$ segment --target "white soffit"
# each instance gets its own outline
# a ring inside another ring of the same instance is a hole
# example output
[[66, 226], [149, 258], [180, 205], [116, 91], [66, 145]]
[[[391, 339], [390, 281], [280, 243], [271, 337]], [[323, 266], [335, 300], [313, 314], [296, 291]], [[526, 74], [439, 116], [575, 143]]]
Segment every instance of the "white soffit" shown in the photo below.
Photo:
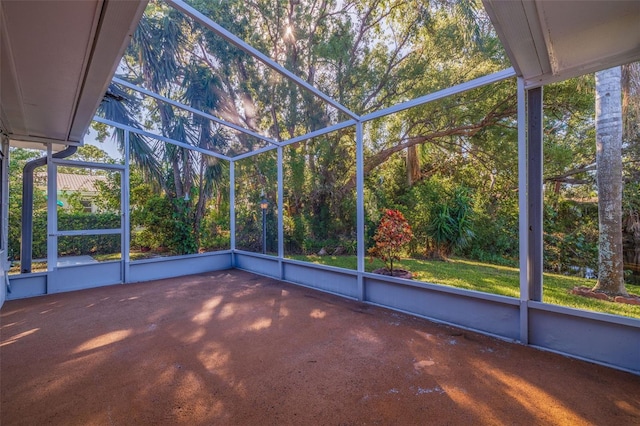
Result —
[[80, 1], [60, 0], [0, 0], [0, 117], [2, 128], [16, 145], [38, 148], [45, 148], [47, 143], [54, 143], [58, 147], [81, 142], [123, 53], [143, 13], [147, 0], [84, 0]]
[[526, 87], [530, 88], [640, 60], [640, 0], [483, 0], [484, 5], [515, 69], [524, 78]]

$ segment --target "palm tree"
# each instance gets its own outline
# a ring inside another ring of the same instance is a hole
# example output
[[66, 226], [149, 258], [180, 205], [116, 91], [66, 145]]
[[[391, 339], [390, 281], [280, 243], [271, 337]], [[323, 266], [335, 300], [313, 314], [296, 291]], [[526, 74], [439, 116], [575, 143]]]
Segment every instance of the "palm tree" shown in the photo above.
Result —
[[[109, 120], [117, 122], [135, 128], [141, 128], [133, 113], [138, 110], [139, 106], [138, 100], [115, 84], [111, 83], [98, 109], [97, 114], [104, 117]], [[145, 175], [151, 179], [161, 182], [161, 167], [148, 140], [143, 136], [136, 133], [130, 133], [130, 153], [133, 162], [138, 165]], [[115, 140], [118, 145], [118, 149], [123, 153], [125, 148], [124, 139], [124, 131], [120, 129], [115, 129]]]
[[[220, 85], [219, 79], [212, 73], [210, 69], [194, 62], [185, 71], [182, 84], [184, 92], [182, 97], [185, 103], [201, 111], [212, 112], [218, 107], [219, 99], [217, 92]], [[193, 230], [195, 235], [199, 235], [198, 230], [206, 212], [206, 203], [211, 199], [214, 188], [219, 185], [223, 178], [223, 165], [218, 159], [192, 151], [191, 153], [194, 157], [192, 163], [197, 169], [198, 200], [194, 212]], [[198, 136], [196, 142], [199, 147], [207, 149], [222, 149], [226, 143], [225, 138], [209, 119], [193, 114], [190, 124]]]
[[598, 281], [594, 289], [611, 295], [628, 295], [624, 284], [623, 263], [622, 224], [622, 123], [621, 67], [610, 68], [596, 73], [596, 157], [598, 196], [599, 244]]
[[[128, 75], [121, 78], [144, 86], [153, 91], [169, 98], [177, 98], [195, 108], [212, 114], [218, 106], [217, 92], [220, 81], [208, 70], [194, 62], [191, 54], [193, 41], [188, 35], [193, 29], [189, 27], [182, 14], [164, 5], [151, 3], [135, 33], [120, 70], [128, 69]], [[212, 197], [213, 191], [223, 178], [223, 165], [215, 159], [183, 147], [152, 141], [131, 132], [130, 139], [132, 161], [139, 165], [149, 180], [159, 183], [179, 217], [191, 222], [190, 235], [198, 242], [201, 222], [206, 212], [206, 204]], [[208, 119], [176, 110], [165, 102], [154, 99], [149, 103], [144, 103], [131, 91], [126, 90], [112, 83], [100, 108], [100, 114], [111, 120], [142, 129], [141, 122], [156, 119], [156, 125], [163, 136], [204, 148], [215, 149], [224, 145], [224, 140], [219, 131]], [[115, 135], [122, 151], [124, 147], [124, 133], [117, 130]]]

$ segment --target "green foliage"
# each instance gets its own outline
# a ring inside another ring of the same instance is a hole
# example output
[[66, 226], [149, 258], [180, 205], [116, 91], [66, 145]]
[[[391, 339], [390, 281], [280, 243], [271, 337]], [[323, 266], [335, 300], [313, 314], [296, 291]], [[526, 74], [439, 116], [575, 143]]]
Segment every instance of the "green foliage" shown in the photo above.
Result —
[[82, 202], [83, 198], [81, 194], [77, 192], [62, 191], [59, 195], [59, 198], [65, 199], [65, 206], [69, 212], [74, 213], [83, 213], [85, 208]]
[[277, 251], [277, 177], [277, 158], [274, 151], [270, 151], [251, 158], [237, 162], [235, 167], [236, 173], [236, 247], [243, 250], [258, 252], [262, 252], [262, 214], [260, 203], [263, 198], [267, 201], [266, 221], [267, 243], [266, 251], [272, 253]]
[[[107, 152], [94, 145], [87, 144], [78, 148], [74, 154], [68, 158], [69, 160], [100, 163], [111, 164], [115, 164], [115, 160], [111, 158]], [[57, 167], [59, 172], [77, 174], [103, 174], [103, 171], [76, 167], [61, 166]]]
[[[222, 25], [355, 111], [367, 112], [505, 67], [505, 58], [489, 27], [479, 23], [476, 10], [469, 1], [462, 6], [445, 1], [417, 5], [411, 2], [300, 2], [290, 5], [280, 2], [259, 1], [252, 5], [239, 1], [225, 2], [223, 6], [215, 2], [193, 0], [192, 5]], [[130, 80], [143, 80], [148, 87], [165, 95], [177, 94], [191, 106], [219, 114], [278, 140], [284, 140], [344, 120], [339, 114], [289, 81], [272, 77], [243, 52], [198, 26], [192, 26], [166, 6], [151, 2], [125, 59]], [[353, 188], [355, 170], [354, 131], [350, 128], [285, 149], [285, 197], [281, 201], [285, 209], [285, 245], [292, 251], [309, 250], [308, 238], [318, 241], [353, 241], [355, 233], [355, 198]], [[252, 138], [227, 132], [212, 134], [200, 118], [182, 116], [154, 101], [150, 107], [126, 99], [128, 115], [123, 122], [134, 125], [130, 120], [146, 107], [164, 135], [184, 138], [196, 145], [233, 153], [254, 150], [258, 144]], [[272, 167], [260, 159], [253, 170], [238, 168], [236, 176], [246, 187], [236, 192], [239, 248], [256, 249], [260, 234], [259, 218], [255, 217], [254, 203], [263, 191], [272, 204], [276, 199]], [[167, 147], [165, 159], [171, 163], [170, 176], [165, 175], [163, 184], [167, 194], [182, 198], [182, 190], [189, 192], [189, 157], [179, 150]], [[446, 106], [436, 114], [424, 108], [409, 117], [407, 128], [414, 129], [409, 136], [435, 130], [423, 117], [433, 117], [437, 123], [451, 122]], [[269, 244], [276, 241], [274, 210], [269, 212], [267, 228]], [[479, 99], [466, 103], [464, 114], [479, 121], [484, 117], [466, 106], [481, 104]], [[124, 115], [111, 101], [105, 102], [104, 111]], [[110, 101], [128, 95], [111, 88]], [[132, 156], [142, 167], [144, 160], [137, 148]], [[200, 209], [196, 209], [195, 229], [199, 226]], [[384, 201], [369, 211], [389, 206]]]
[[407, 194], [398, 201], [407, 207], [407, 218], [412, 225], [413, 231], [415, 236], [409, 250], [414, 254], [419, 252], [424, 253], [429, 245], [429, 235], [427, 232], [432, 216], [431, 217], [432, 206], [439, 202], [440, 194], [445, 191], [445, 182], [439, 179], [432, 178], [421, 181], [413, 186]]
[[417, 243], [412, 248], [413, 253], [424, 251], [426, 256], [441, 259], [445, 259], [455, 251], [468, 247], [473, 240], [475, 235], [473, 219], [473, 201], [469, 194], [469, 188], [457, 186], [449, 180], [436, 176], [430, 179], [422, 181], [413, 186], [403, 199], [407, 203], [409, 219], [413, 225]]
[[546, 270], [566, 274], [578, 274], [587, 268], [597, 272], [598, 256], [598, 207], [596, 202], [579, 202], [561, 198], [556, 195], [548, 195], [544, 211], [544, 266]]
[[431, 220], [427, 227], [426, 231], [430, 241], [428, 248], [435, 257], [446, 259], [455, 249], [466, 247], [474, 236], [472, 220], [472, 210], [471, 205], [472, 201], [467, 188], [457, 187], [451, 195], [432, 207]]
[[97, 214], [85, 213], [69, 212], [59, 209], [58, 212], [58, 229], [63, 230], [76, 230], [99, 229], [118, 229], [121, 225], [121, 219], [119, 214], [113, 213], [101, 213]]
[[[67, 236], [58, 238], [58, 256], [108, 254], [120, 251], [120, 235], [87, 235], [85, 236]], [[109, 229], [116, 229], [120, 227], [120, 218], [118, 214], [108, 213], [94, 214], [78, 212], [68, 212], [58, 209], [58, 228], [62, 230]], [[32, 259], [47, 258], [47, 217], [46, 210], [39, 210], [34, 212], [33, 221], [33, 248]], [[13, 237], [20, 232], [18, 227], [10, 227], [9, 258], [13, 260], [20, 260], [20, 238]]]
[[[157, 185], [146, 182], [138, 168], [133, 166], [130, 175], [130, 194], [132, 237], [131, 249], [142, 249], [179, 255], [193, 253], [203, 250], [229, 249], [228, 203], [223, 196], [218, 196], [214, 205], [204, 209], [204, 220], [194, 228], [194, 206], [184, 199], [158, 194]], [[112, 229], [120, 227], [120, 173], [107, 173], [106, 182], [96, 182], [99, 193], [95, 201], [101, 213], [95, 214], [83, 213], [84, 207], [80, 202], [80, 194], [72, 192], [64, 194], [67, 205], [65, 209], [58, 209], [58, 228], [64, 230], [97, 229]], [[39, 157], [39, 153], [22, 150], [12, 150], [12, 160], [10, 176], [9, 258], [18, 260], [20, 256], [21, 188], [20, 170], [28, 160]], [[63, 237], [58, 238], [59, 256], [87, 254], [94, 256], [105, 255], [120, 251], [120, 235], [103, 235], [99, 236], [85, 236]], [[36, 187], [34, 191], [33, 258], [46, 258], [46, 232], [47, 224], [45, 192]], [[68, 171], [75, 172], [82, 170], [74, 167]], [[224, 187], [217, 190], [225, 191]]]
[[166, 196], [155, 195], [148, 198], [143, 206], [132, 215], [132, 224], [143, 224], [143, 228], [133, 231], [131, 246], [145, 251], [151, 249], [178, 255], [196, 253], [198, 249], [193, 231], [187, 218], [190, 212], [187, 203], [181, 199], [171, 199]]
[[[517, 213], [517, 208], [502, 207], [497, 203], [489, 207], [475, 209], [473, 224], [473, 231], [475, 236], [466, 247], [455, 250], [460, 255], [478, 261], [507, 266], [517, 266], [519, 257], [519, 225]], [[493, 209], [501, 209], [496, 211]]]
[[[404, 212], [416, 235], [409, 245], [410, 252], [444, 257], [452, 254], [499, 264], [516, 265], [518, 256], [518, 182], [515, 81], [509, 80], [380, 118], [364, 125], [366, 246], [375, 245], [374, 235], [384, 209], [397, 209]], [[469, 1], [397, 2], [269, 2], [217, 1], [193, 0], [189, 3], [357, 113], [366, 113], [507, 67], [508, 61], [486, 18]], [[278, 77], [221, 38], [191, 23], [162, 2], [151, 2], [119, 71], [128, 70], [126, 79], [277, 140], [284, 140], [343, 121], [344, 116], [292, 83]], [[236, 247], [257, 252], [262, 249], [262, 218], [258, 203], [263, 196], [269, 201], [266, 224], [269, 253], [277, 251], [277, 206], [283, 207], [285, 253], [311, 253], [343, 247], [350, 253], [355, 252], [356, 216], [355, 177], [355, 132], [352, 127], [283, 148], [284, 198], [278, 200], [276, 151], [267, 152], [235, 164]], [[131, 134], [131, 207], [133, 247], [175, 254], [229, 247], [228, 176], [225, 162]], [[591, 267], [596, 256], [594, 210], [585, 200], [595, 197], [592, 164], [595, 157], [593, 126], [593, 78], [589, 76], [545, 86], [545, 268], [568, 274], [575, 268]], [[142, 101], [120, 86], [112, 85], [99, 111], [104, 116], [135, 127], [150, 125], [167, 135], [194, 145], [232, 155], [259, 149], [263, 143], [252, 137], [221, 129], [198, 116], [176, 110], [153, 100]], [[20, 174], [22, 164], [43, 154], [17, 150], [11, 155], [10, 229], [13, 255], [19, 240]], [[640, 205], [637, 170], [638, 144], [628, 142], [624, 210], [631, 230]], [[120, 173], [113, 173], [100, 186], [99, 205], [103, 212], [120, 210]], [[75, 157], [92, 161], [107, 161], [99, 150], [85, 147]], [[36, 189], [35, 212], [44, 208], [44, 193]], [[100, 139], [110, 136], [108, 127], [96, 123]], [[124, 135], [117, 130], [111, 134], [122, 144]]]
[[172, 200], [173, 210], [172, 218], [174, 223], [173, 230], [171, 237], [167, 240], [168, 246], [172, 251], [179, 255], [184, 254], [196, 253], [198, 250], [198, 245], [196, 241], [196, 236], [194, 230], [189, 223], [190, 207], [184, 199], [179, 198]]
[[[355, 238], [355, 192], [347, 186], [354, 172], [355, 154], [353, 147], [355, 134], [351, 131], [338, 132], [298, 144], [287, 146], [284, 152], [284, 196], [285, 248], [288, 253], [305, 253], [316, 252], [322, 248], [328, 249], [339, 246], [346, 248]], [[314, 239], [317, 243], [309, 243]]]
[[200, 230], [200, 238], [199, 251], [205, 251], [226, 250], [230, 249], [229, 214], [229, 205], [227, 201], [223, 201], [220, 197], [220, 204], [211, 206], [204, 218]]
[[[173, 197], [161, 193], [156, 183], [146, 181], [139, 168], [133, 166], [130, 175], [130, 197], [132, 236], [131, 245], [132, 249], [177, 255], [229, 248], [229, 230], [228, 202], [219, 192], [216, 200], [208, 205], [202, 201], [203, 214], [198, 225], [196, 226], [195, 210], [200, 206], [199, 194], [194, 191], [195, 202]], [[96, 182], [100, 192], [96, 202], [101, 209], [111, 211], [120, 211], [120, 173], [109, 173], [106, 182]], [[218, 187], [217, 191], [226, 191], [225, 187]]]

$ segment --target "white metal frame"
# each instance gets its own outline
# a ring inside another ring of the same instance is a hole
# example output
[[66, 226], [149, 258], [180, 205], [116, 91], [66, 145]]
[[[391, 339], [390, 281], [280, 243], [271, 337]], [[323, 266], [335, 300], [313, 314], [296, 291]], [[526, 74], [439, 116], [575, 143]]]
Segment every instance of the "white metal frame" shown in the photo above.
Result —
[[0, 189], [0, 209], [1, 211], [0, 216], [2, 219], [0, 223], [0, 287], [0, 308], [7, 298], [7, 292], [11, 289], [8, 274], [10, 266], [8, 260], [8, 241], [9, 229], [8, 225], [9, 203], [9, 139], [7, 135], [0, 133], [0, 155], [2, 158], [0, 171], [2, 178], [0, 181], [1, 188]]
[[527, 193], [527, 160], [525, 155], [527, 146], [526, 133], [526, 111], [524, 81], [522, 78], [517, 78], [518, 144], [518, 186], [519, 192], [518, 196], [519, 200], [519, 269], [520, 291], [520, 338], [523, 343], [528, 343], [528, 312], [527, 305], [529, 293], [528, 280], [529, 271], [528, 240], [528, 213], [527, 204], [528, 200]]
[[[514, 69], [510, 68], [484, 76], [361, 116], [354, 113], [321, 91], [306, 82], [181, 0], [165, 0], [165, 2], [198, 22], [233, 45], [262, 62], [270, 68], [284, 76], [349, 116], [351, 119], [299, 136], [283, 141], [278, 141], [228, 122], [212, 115], [188, 106], [118, 78], [113, 78], [114, 82], [123, 86], [213, 121], [221, 125], [260, 139], [268, 143], [268, 146], [231, 157], [214, 151], [191, 145], [183, 141], [179, 141], [99, 117], [95, 117], [95, 121], [123, 129], [127, 135], [132, 132], [229, 161], [230, 165], [230, 244], [232, 253], [236, 251], [235, 176], [235, 162], [274, 149], [278, 150], [278, 255], [280, 266], [284, 257], [283, 240], [284, 240], [282, 203], [283, 195], [282, 147], [304, 141], [350, 127], [356, 127], [356, 154], [357, 264], [360, 300], [364, 298], [363, 278], [365, 257], [364, 226], [365, 221], [364, 200], [364, 156], [363, 125], [367, 122], [471, 90], [512, 78], [516, 76]], [[526, 185], [526, 159], [524, 155], [519, 156], [520, 198], [520, 240], [521, 260], [520, 271], [522, 311], [523, 319], [526, 319], [526, 303], [528, 299], [528, 279], [527, 272], [529, 267], [527, 246], [528, 236], [527, 230]], [[518, 78], [518, 120], [522, 124], [526, 116], [524, 87]], [[519, 152], [526, 152], [526, 129], [521, 124], [518, 131]], [[521, 331], [523, 340], [526, 340], [526, 328]]]
[[[291, 144], [304, 141], [350, 127], [355, 127], [356, 133], [356, 160], [357, 250], [358, 259], [357, 270], [359, 274], [364, 273], [365, 252], [364, 231], [365, 218], [364, 205], [364, 154], [363, 125], [367, 122], [470, 90], [509, 79], [515, 77], [515, 72], [510, 68], [448, 88], [382, 110], [349, 120], [293, 138], [280, 142], [262, 137], [272, 145], [257, 150], [231, 157], [203, 148], [195, 146], [147, 131], [122, 124], [96, 116], [95, 121], [125, 130], [126, 135], [130, 132], [137, 133], [142, 135], [229, 161], [230, 165], [230, 202], [231, 208], [230, 215], [231, 251], [236, 250], [235, 227], [235, 162], [247, 158], [272, 150], [277, 148], [278, 162], [278, 256], [281, 260], [284, 256], [283, 243], [284, 239], [282, 202], [283, 196], [283, 173], [282, 169], [283, 155], [282, 148]], [[213, 117], [211, 115], [166, 98], [117, 78], [116, 83], [124, 85], [129, 88], [169, 103], [177, 108], [181, 108], [207, 118]], [[237, 39], [235, 43], [244, 46], [243, 50], [250, 52], [256, 50]], [[237, 130], [235, 126], [223, 120], [215, 118], [216, 122], [224, 126], [229, 126]], [[321, 93], [315, 87], [313, 93]], [[360, 285], [361, 292], [364, 292], [364, 287]], [[329, 95], [322, 95], [323, 100]], [[169, 1], [170, 5], [177, 2]], [[362, 282], [362, 276], [358, 279]]]
[[[79, 161], [54, 158], [49, 148], [47, 167], [48, 176], [47, 185], [47, 207], [48, 211], [47, 220], [47, 273], [55, 272], [58, 268], [57, 264], [58, 258], [58, 238], [68, 236], [109, 235], [121, 234], [121, 261], [123, 266], [121, 270], [121, 282], [126, 282], [127, 268], [129, 253], [129, 190], [128, 162], [124, 165]], [[121, 176], [120, 227], [113, 229], [58, 230], [57, 197], [57, 166], [63, 166], [114, 171], [119, 172]], [[125, 131], [125, 145], [128, 149], [128, 132]], [[55, 282], [55, 274], [50, 274], [50, 281]]]

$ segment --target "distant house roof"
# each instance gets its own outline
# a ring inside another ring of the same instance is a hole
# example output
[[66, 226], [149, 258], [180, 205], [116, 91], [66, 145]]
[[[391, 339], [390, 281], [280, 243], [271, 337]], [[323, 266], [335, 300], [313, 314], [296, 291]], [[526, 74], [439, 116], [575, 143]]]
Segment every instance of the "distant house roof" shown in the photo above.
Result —
[[[57, 173], [57, 191], [60, 192], [64, 191], [69, 192], [78, 192], [88, 194], [97, 194], [98, 191], [97, 182], [106, 182], [106, 177], [101, 175], [85, 175], [62, 173]], [[45, 180], [46, 174], [42, 174], [38, 173], [36, 177], [37, 186], [42, 187], [46, 186]]]
[[57, 184], [58, 192], [63, 191], [90, 193], [97, 193], [98, 191], [97, 182], [106, 182], [106, 177], [98, 175], [79, 175], [75, 174], [57, 173]]

